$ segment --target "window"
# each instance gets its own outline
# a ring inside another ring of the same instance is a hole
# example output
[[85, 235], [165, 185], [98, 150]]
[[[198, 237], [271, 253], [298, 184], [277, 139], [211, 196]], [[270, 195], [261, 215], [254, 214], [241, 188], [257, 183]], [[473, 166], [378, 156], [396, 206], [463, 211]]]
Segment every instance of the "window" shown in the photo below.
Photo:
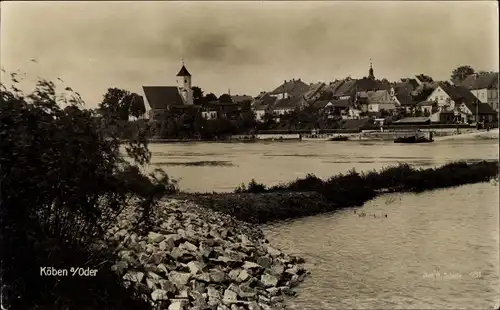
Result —
[[439, 100], [444, 100], [443, 96], [441, 96], [440, 95]]
[[185, 78], [184, 83], [188, 83], [187, 78], [186, 80]]

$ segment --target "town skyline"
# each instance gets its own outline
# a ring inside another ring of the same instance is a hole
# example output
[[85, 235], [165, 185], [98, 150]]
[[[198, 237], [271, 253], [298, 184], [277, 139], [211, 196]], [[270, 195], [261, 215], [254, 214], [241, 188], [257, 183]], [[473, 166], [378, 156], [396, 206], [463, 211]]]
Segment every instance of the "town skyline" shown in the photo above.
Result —
[[176, 74], [184, 61], [193, 76], [193, 86], [199, 86], [206, 92], [240, 94], [255, 96], [261, 91], [270, 91], [285, 80], [300, 79], [308, 83], [327, 82], [347, 77], [360, 78], [367, 76], [371, 58], [376, 78], [393, 81], [423, 73], [437, 80], [448, 80], [452, 70], [461, 65], [471, 65], [475, 70], [498, 71], [498, 32], [497, 7], [495, 2], [434, 2], [430, 3], [396, 2], [357, 3], [351, 2], [275, 2], [213, 3], [157, 2], [61, 3], [15, 2], [2, 4], [2, 31], [1, 65], [7, 71], [21, 70], [32, 80], [40, 76], [56, 82], [58, 77], [82, 95], [88, 107], [96, 107], [108, 87], [117, 87], [140, 93], [143, 85], [176, 85]]

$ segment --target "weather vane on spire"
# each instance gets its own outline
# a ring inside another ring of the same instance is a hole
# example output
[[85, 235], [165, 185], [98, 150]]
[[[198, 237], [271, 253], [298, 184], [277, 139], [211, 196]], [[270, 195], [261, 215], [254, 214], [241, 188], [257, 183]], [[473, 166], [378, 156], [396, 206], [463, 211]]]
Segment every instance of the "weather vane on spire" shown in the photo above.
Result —
[[182, 57], [182, 64], [184, 67], [185, 62], [184, 64], [184, 57]]

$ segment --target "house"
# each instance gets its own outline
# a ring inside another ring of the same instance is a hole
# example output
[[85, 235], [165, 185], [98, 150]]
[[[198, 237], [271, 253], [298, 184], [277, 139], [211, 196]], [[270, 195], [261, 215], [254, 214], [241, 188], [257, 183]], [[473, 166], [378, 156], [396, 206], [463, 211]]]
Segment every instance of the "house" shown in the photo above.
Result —
[[204, 107], [203, 109], [202, 107], [201, 116], [205, 119], [210, 120], [217, 119], [218, 117], [218, 115], [217, 110], [211, 107]]
[[481, 122], [490, 123], [497, 122], [498, 118], [497, 113], [488, 103], [483, 103], [479, 101], [475, 103], [464, 102], [459, 105], [457, 110], [463, 113], [461, 122], [466, 123], [470, 123], [478, 121]]
[[301, 98], [293, 98], [287, 97], [289, 98], [280, 99], [276, 100], [276, 101], [273, 106], [272, 111], [273, 111], [275, 115], [283, 115], [291, 112], [298, 108], [298, 103], [300, 99]]
[[453, 124], [458, 122], [461, 118], [462, 120], [461, 114], [463, 114], [458, 111], [439, 111], [430, 115], [431, 123], [449, 124]]
[[361, 118], [361, 114], [364, 112], [362, 110], [354, 108], [355, 107], [350, 107], [347, 111], [347, 115], [343, 115], [342, 118], [348, 120], [346, 119], [353, 120], [358, 120]]
[[333, 118], [336, 116], [341, 116], [343, 117], [348, 115], [348, 111], [350, 106], [349, 100], [346, 99], [342, 100], [327, 100], [317, 101], [313, 103], [313, 107], [321, 113], [328, 115], [328, 118]]
[[193, 105], [193, 93], [191, 79], [192, 77], [184, 64], [176, 76], [182, 78], [182, 84], [179, 86], [143, 86], [143, 90], [147, 102], [150, 107], [149, 116], [150, 119], [156, 121], [161, 120], [163, 115], [167, 112], [174, 113], [183, 113], [194, 114], [198, 112], [199, 107]]
[[371, 91], [365, 92], [368, 100], [367, 107], [367, 112], [380, 112], [383, 110], [387, 111], [391, 111], [395, 109], [395, 103], [392, 99], [390, 93], [386, 90], [379, 90], [375, 91]]
[[414, 90], [420, 85], [416, 78], [412, 79], [402, 79], [402, 83], [397, 83], [391, 88], [390, 93], [392, 101], [394, 101], [396, 106], [397, 107], [409, 112], [416, 106], [416, 103], [413, 96], [411, 95]]
[[[422, 112], [431, 114], [435, 112], [436, 112], [437, 107], [437, 103], [434, 101], [422, 101], [416, 105], [417, 109], [418, 109]], [[442, 110], [445, 111], [447, 110]]]
[[395, 109], [395, 103], [392, 99], [389, 91], [385, 90], [378, 90], [376, 91], [363, 91], [357, 93], [357, 101], [360, 105], [362, 110], [365, 112], [379, 112], [383, 110], [390, 111]]
[[490, 73], [477, 73], [470, 75], [463, 81], [458, 85], [466, 88], [470, 90], [473, 95], [483, 103], [488, 103], [495, 111], [499, 111], [499, 93], [498, 89], [499, 83], [499, 72], [492, 72]]
[[278, 99], [284, 99], [290, 97], [297, 97], [301, 96], [310, 90], [310, 86], [303, 82], [299, 79], [297, 80], [293, 79], [289, 81], [285, 80], [283, 84], [282, 84], [272, 91], [267, 94], [274, 97]]
[[440, 82], [434, 90], [428, 97], [426, 101], [431, 101], [436, 102], [437, 106], [439, 110], [453, 110], [460, 104], [464, 102], [468, 103], [472, 103], [477, 100], [475, 96], [471, 93], [469, 89], [461, 86], [452, 85], [446, 82]]
[[310, 85], [310, 89], [305, 93], [304, 94], [304, 99], [309, 102], [313, 102], [320, 98], [323, 89], [325, 89], [326, 84], [322, 82], [314, 84], [312, 84]]
[[256, 99], [252, 102], [251, 107], [252, 111], [255, 113], [257, 121], [261, 122], [264, 120], [263, 118], [266, 113], [268, 113], [272, 112], [272, 106], [276, 100], [276, 98], [271, 96], [270, 95], [266, 93], [267, 94], [261, 94], [260, 98]]
[[231, 98], [232, 102], [240, 104], [241, 103], [248, 102], [252, 102], [254, 100], [253, 97], [245, 95], [231, 95]]

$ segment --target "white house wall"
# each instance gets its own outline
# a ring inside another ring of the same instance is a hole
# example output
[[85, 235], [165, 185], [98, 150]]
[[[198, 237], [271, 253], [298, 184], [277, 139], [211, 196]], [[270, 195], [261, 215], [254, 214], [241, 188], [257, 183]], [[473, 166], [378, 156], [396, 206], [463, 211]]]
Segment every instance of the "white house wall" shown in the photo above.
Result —
[[430, 101], [437, 102], [438, 107], [441, 108], [445, 106], [449, 106], [449, 109], [454, 109], [455, 107], [455, 103], [449, 96], [441, 87], [437, 87], [431, 94], [427, 99], [427, 101]]
[[499, 111], [499, 93], [498, 89], [490, 89], [488, 90], [487, 91], [487, 102], [495, 111]]

